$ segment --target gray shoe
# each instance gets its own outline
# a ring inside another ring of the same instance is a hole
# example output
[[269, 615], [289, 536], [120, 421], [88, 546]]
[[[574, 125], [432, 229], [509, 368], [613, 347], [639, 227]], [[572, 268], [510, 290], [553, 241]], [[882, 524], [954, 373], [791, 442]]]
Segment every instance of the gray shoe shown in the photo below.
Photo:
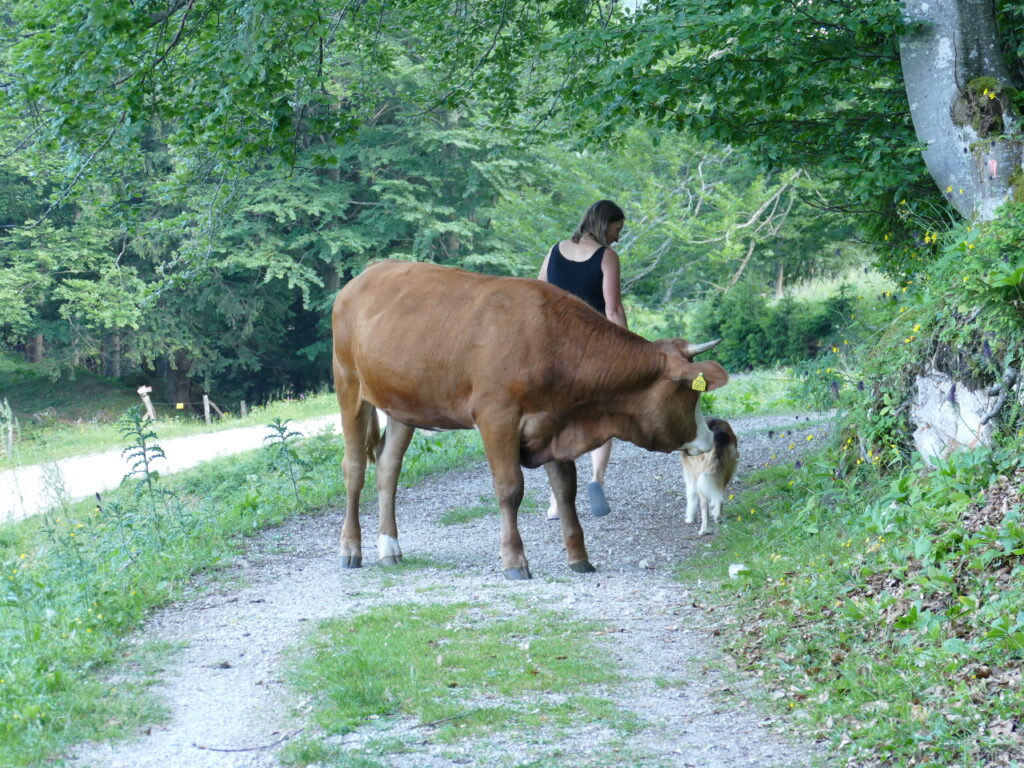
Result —
[[591, 481], [587, 487], [590, 509], [593, 517], [602, 517], [610, 514], [610, 509], [601, 484], [595, 481]]

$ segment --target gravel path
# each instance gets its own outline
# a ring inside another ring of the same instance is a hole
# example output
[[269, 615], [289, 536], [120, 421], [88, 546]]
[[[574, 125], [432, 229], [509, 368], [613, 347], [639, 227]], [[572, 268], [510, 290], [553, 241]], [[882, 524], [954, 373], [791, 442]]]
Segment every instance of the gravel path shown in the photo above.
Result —
[[[300, 641], [317, 620], [356, 614], [388, 603], [458, 600], [499, 608], [506, 614], [539, 608], [561, 610], [604, 627], [595, 639], [605, 656], [624, 670], [626, 683], [601, 692], [638, 716], [646, 726], [631, 735], [623, 764], [661, 766], [814, 766], [831, 764], [823, 746], [794, 736], [791, 721], [769, 714], [760, 701], [769, 693], [741, 675], [720, 648], [720, 639], [736, 624], [728, 606], [709, 604], [713, 594], [681, 585], [671, 577], [674, 568], [710, 544], [682, 521], [685, 497], [678, 457], [653, 454], [617, 441], [605, 486], [613, 514], [597, 520], [588, 516], [584, 492], [580, 501], [589, 554], [599, 573], [580, 577], [567, 570], [558, 524], [545, 520], [543, 512], [523, 515], [520, 524], [533, 581], [505, 582], [498, 554], [499, 521], [496, 514], [451, 527], [436, 521], [444, 510], [494, 503], [486, 465], [438, 477], [399, 492], [399, 532], [404, 553], [454, 565], [452, 569], [385, 570], [375, 563], [375, 505], [364, 505], [364, 568], [344, 572], [335, 567], [341, 513], [300, 519], [261, 535], [225, 579], [209, 586], [200, 598], [156, 614], [139, 638], [185, 645], [164, 670], [158, 690], [170, 710], [170, 720], [117, 745], [84, 745], [72, 759], [73, 765], [117, 768], [265, 768], [278, 765], [272, 744], [285, 740], [303, 723], [293, 715], [298, 705], [281, 682], [282, 651]], [[389, 755], [387, 764], [401, 768], [431, 768], [454, 765], [513, 766], [537, 757], [546, 734], [527, 739], [496, 735], [452, 745], [433, 742], [430, 728], [415, 731], [415, 752]], [[754, 468], [791, 460], [828, 429], [827, 421], [777, 417], [731, 420], [740, 440], [741, 466], [732, 491], [742, 490], [745, 475]], [[610, 728], [584, 721], [570, 743], [559, 742], [563, 755], [546, 766], [604, 765], [622, 745]], [[527, 497], [546, 507], [547, 488], [544, 470], [526, 472]], [[381, 735], [379, 728], [346, 736], [346, 744]], [[410, 740], [411, 722], [394, 734]], [[582, 459], [579, 474], [585, 480], [590, 469]]]

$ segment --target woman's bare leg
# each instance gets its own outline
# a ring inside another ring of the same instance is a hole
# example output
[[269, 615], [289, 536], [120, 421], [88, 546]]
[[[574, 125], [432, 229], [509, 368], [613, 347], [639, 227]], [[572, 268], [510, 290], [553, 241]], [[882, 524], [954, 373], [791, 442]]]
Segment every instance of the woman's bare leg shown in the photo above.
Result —
[[592, 481], [603, 485], [605, 473], [610, 459], [612, 444], [610, 439], [608, 442], [590, 452], [592, 468]]

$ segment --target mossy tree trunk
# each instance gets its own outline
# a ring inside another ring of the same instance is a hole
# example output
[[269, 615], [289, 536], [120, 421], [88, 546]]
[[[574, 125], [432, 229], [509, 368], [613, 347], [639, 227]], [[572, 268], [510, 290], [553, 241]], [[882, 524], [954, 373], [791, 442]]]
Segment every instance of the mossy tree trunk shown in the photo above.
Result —
[[993, 0], [904, 0], [908, 18], [920, 25], [901, 42], [901, 63], [915, 132], [924, 145], [924, 159], [933, 179], [959, 213], [969, 219], [989, 219], [1021, 180], [1022, 142], [1014, 137], [1019, 124], [1006, 89], [1014, 84], [998, 49]]

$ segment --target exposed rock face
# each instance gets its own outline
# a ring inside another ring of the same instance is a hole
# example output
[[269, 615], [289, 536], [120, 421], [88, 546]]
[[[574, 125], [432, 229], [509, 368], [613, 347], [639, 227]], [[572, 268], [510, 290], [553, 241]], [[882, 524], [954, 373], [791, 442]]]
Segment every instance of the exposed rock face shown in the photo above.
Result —
[[945, 457], [959, 448], [969, 448], [988, 443], [993, 433], [993, 423], [982, 425], [982, 420], [991, 410], [996, 398], [987, 394], [986, 390], [972, 390], [943, 373], [934, 370], [916, 379], [917, 395], [911, 407], [910, 418], [915, 427], [914, 438], [916, 449], [926, 458]]

